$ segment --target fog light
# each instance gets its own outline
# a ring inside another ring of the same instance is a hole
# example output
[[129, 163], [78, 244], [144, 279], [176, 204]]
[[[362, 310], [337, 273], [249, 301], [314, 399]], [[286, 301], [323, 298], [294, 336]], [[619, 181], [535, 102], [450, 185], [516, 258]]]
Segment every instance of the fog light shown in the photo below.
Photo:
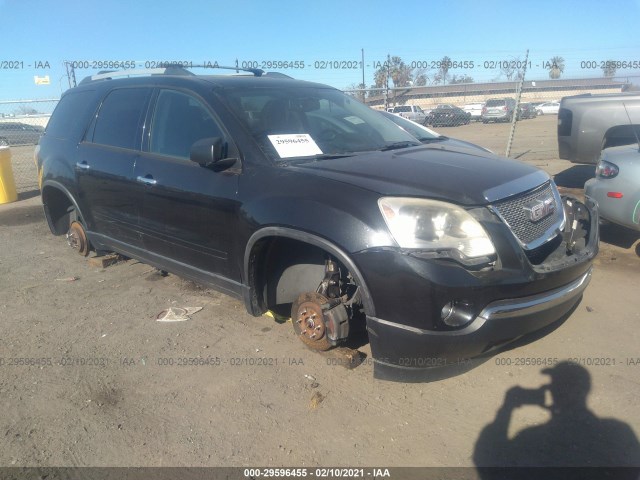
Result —
[[470, 323], [474, 319], [473, 308], [473, 303], [465, 300], [456, 300], [446, 303], [441, 311], [441, 319], [447, 326], [458, 328]]

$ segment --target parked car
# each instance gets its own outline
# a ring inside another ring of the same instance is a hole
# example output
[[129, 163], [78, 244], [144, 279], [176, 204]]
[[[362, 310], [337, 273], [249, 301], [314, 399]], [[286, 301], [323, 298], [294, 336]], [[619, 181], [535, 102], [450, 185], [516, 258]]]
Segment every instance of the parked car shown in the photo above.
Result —
[[433, 120], [434, 112], [439, 109], [447, 109], [456, 107], [454, 105], [446, 104], [439, 104], [434, 107], [424, 111], [426, 112], [427, 116], [425, 120], [422, 124], [426, 126], [427, 125], [431, 125]]
[[518, 119], [525, 119], [534, 118], [537, 116], [537, 112], [533, 104], [529, 103], [521, 103], [518, 108]]
[[603, 148], [632, 144], [636, 142], [636, 136], [640, 136], [640, 93], [636, 92], [609, 94], [584, 94], [562, 98], [558, 118], [558, 125], [557, 129], [559, 157], [575, 163], [597, 163]]
[[502, 121], [508, 122], [512, 121], [513, 116], [516, 112], [516, 101], [512, 98], [498, 98], [494, 99], [488, 99], [482, 111], [482, 121], [483, 123]]
[[604, 149], [596, 169], [595, 178], [588, 180], [585, 185], [585, 195], [598, 203], [600, 217], [606, 220], [640, 232], [640, 147], [637, 143], [633, 145], [621, 146]]
[[430, 124], [433, 126], [452, 126], [465, 125], [470, 123], [470, 114], [458, 107], [452, 106], [454, 107], [439, 107], [432, 111], [430, 115]]
[[0, 122], [0, 146], [23, 145], [33, 145], [37, 144], [40, 137], [44, 130], [44, 128], [39, 126], [35, 126], [18, 122]]
[[559, 111], [560, 106], [560, 102], [548, 102], [540, 104], [536, 107], [536, 111], [538, 115], [552, 114], [557, 115]]
[[493, 153], [488, 149], [473, 143], [441, 135], [425, 126], [419, 124], [410, 120], [391, 114], [385, 112], [381, 112], [384, 116], [415, 137], [423, 144], [431, 144], [444, 145], [454, 147], [459, 147], [480, 150], [484, 152]]
[[419, 106], [415, 105], [405, 105], [401, 106], [397, 106], [393, 108], [392, 113], [419, 123], [424, 123], [427, 116], [425, 112]]
[[480, 121], [482, 117], [482, 110], [485, 104], [483, 103], [472, 103], [464, 105], [463, 110], [470, 114], [471, 120]]
[[218, 289], [241, 300], [251, 315], [260, 316], [269, 310], [290, 312], [295, 335], [311, 349], [324, 350], [345, 342], [357, 328], [366, 325], [376, 374], [394, 367], [398, 372], [457, 363], [557, 321], [577, 304], [591, 277], [592, 261], [598, 249], [598, 224], [594, 206], [560, 194], [548, 174], [533, 166], [480, 151], [443, 144], [425, 145], [379, 113], [332, 87], [268, 74], [199, 76], [173, 66], [161, 74], [129, 76], [128, 71], [97, 74], [63, 94], [35, 151], [44, 210], [51, 233], [67, 236], [68, 243], [80, 253], [112, 251]]

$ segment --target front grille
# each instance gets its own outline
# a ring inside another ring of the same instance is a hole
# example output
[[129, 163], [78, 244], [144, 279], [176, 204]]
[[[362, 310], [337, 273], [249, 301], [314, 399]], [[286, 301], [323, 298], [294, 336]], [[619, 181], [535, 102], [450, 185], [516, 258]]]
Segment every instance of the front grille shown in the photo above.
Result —
[[[563, 213], [563, 206], [559, 203], [551, 185], [551, 181], [519, 197], [494, 204], [493, 206], [523, 245], [528, 245], [537, 240], [545, 241], [552, 236], [553, 230], [561, 225]], [[542, 219], [536, 222], [531, 221], [525, 206], [536, 200], [550, 197], [554, 198], [555, 208], [553, 213]]]

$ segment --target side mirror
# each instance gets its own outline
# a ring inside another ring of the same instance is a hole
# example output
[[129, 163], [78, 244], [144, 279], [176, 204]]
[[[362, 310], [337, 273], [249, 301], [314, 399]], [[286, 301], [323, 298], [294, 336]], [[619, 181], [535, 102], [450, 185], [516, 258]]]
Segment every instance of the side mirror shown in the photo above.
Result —
[[192, 145], [190, 151], [190, 160], [195, 162], [206, 168], [210, 168], [216, 171], [224, 170], [234, 165], [237, 159], [233, 158], [227, 158], [227, 144], [219, 137], [212, 137], [199, 140]]

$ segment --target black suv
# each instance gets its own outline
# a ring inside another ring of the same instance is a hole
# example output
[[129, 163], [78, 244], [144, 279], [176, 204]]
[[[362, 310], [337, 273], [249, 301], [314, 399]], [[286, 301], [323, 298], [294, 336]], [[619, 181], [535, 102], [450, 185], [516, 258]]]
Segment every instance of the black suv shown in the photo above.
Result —
[[575, 306], [589, 281], [598, 240], [598, 221], [595, 207], [561, 195], [548, 175], [539, 169], [482, 151], [436, 143], [424, 145], [380, 114], [334, 88], [253, 70], [251, 75], [197, 76], [179, 68], [170, 68], [160, 74], [123, 78], [114, 72], [93, 76], [63, 94], [36, 152], [45, 212], [52, 233], [66, 236], [81, 253], [113, 251], [210, 286], [243, 300], [248, 312], [257, 316], [270, 309], [290, 309], [295, 334], [307, 345], [320, 351], [339, 344], [365, 323], [376, 369], [434, 367], [472, 357], [558, 320]]

